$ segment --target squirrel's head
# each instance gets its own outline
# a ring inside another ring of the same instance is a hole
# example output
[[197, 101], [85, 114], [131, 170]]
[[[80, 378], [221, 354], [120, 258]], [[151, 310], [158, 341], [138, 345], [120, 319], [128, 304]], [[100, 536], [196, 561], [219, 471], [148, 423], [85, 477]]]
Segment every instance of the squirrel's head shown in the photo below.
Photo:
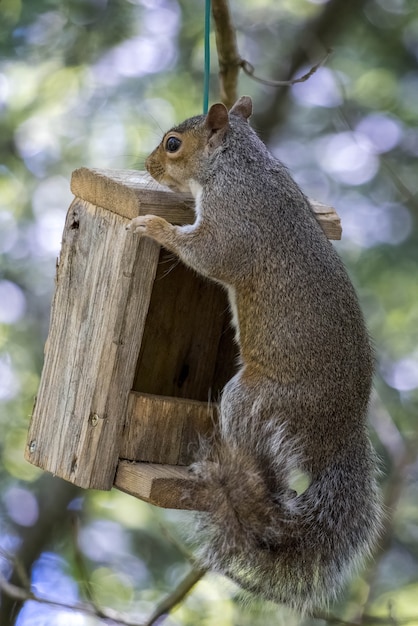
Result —
[[176, 191], [190, 191], [190, 181], [200, 182], [206, 171], [206, 164], [217, 149], [221, 147], [230, 127], [230, 115], [238, 116], [247, 121], [252, 112], [252, 102], [250, 97], [242, 96], [233, 106], [229, 112], [223, 103], [219, 103], [212, 105], [207, 114], [191, 118], [167, 132], [164, 136], [162, 141], [146, 160], [146, 168], [153, 178]]

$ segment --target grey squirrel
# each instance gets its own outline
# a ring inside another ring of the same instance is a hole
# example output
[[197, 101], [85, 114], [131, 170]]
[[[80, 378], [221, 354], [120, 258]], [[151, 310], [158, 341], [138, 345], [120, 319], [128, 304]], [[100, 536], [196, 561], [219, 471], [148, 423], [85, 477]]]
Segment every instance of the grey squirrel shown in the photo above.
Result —
[[149, 173], [159, 182], [177, 191], [191, 191], [195, 199], [196, 223], [181, 228], [151, 214], [133, 219], [127, 228], [155, 240], [197, 272], [227, 287], [240, 354], [240, 370], [226, 385], [221, 396], [217, 444], [193, 466], [195, 479], [206, 499], [209, 511], [200, 515], [201, 564], [230, 577], [247, 590], [305, 613], [326, 606], [370, 553], [378, 538], [382, 514], [376, 478], [376, 460], [367, 432], [366, 419], [373, 372], [373, 356], [358, 300], [343, 264], [315, 218], [309, 202], [284, 167], [270, 152], [247, 123], [252, 111], [251, 98], [244, 96], [228, 111], [222, 103], [214, 104], [206, 115], [195, 116], [169, 131], [145, 162]]

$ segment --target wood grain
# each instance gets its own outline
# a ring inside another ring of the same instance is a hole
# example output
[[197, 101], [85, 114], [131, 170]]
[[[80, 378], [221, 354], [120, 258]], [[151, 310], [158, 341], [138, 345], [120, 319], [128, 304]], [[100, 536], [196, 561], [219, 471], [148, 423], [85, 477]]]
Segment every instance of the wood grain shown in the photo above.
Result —
[[198, 445], [199, 436], [205, 436], [209, 434], [216, 418], [216, 407], [207, 403], [190, 400], [130, 392], [124, 430], [121, 441], [119, 456], [124, 459], [175, 465], [187, 465], [193, 462]]
[[91, 203], [130, 219], [139, 215], [144, 215], [149, 213], [163, 217], [174, 224], [186, 224], [194, 222], [193, 199], [189, 194], [174, 193], [167, 188], [157, 183], [147, 172], [131, 170], [106, 170], [79, 168], [73, 172], [71, 182], [71, 189], [74, 195], [84, 199]]
[[[132, 170], [108, 170], [80, 168], [73, 172], [71, 183], [71, 188], [73, 193], [95, 205], [100, 206], [127, 218], [131, 219], [139, 215], [152, 214], [163, 217], [174, 224], [184, 224], [193, 223], [194, 219], [193, 205], [194, 201], [190, 194], [175, 193], [154, 181], [147, 172]], [[335, 210], [331, 207], [310, 199], [311, 205], [318, 221], [329, 239], [341, 239], [341, 226], [340, 219]]]
[[83, 487], [111, 489], [119, 454], [119, 441], [122, 431], [128, 397], [132, 384], [159, 255], [159, 246], [150, 240], [134, 237], [124, 229], [125, 221], [118, 215], [76, 198], [69, 210], [63, 236], [63, 244], [56, 277], [56, 289], [52, 309], [49, 335], [45, 352], [45, 360], [38, 395], [31, 422], [25, 457], [32, 463]]
[[114, 484], [119, 490], [157, 506], [166, 508], [205, 511], [204, 500], [197, 485], [193, 482], [189, 470], [185, 467], [180, 467], [169, 465], [145, 463], [137, 463], [126, 461], [121, 461], [118, 466]]

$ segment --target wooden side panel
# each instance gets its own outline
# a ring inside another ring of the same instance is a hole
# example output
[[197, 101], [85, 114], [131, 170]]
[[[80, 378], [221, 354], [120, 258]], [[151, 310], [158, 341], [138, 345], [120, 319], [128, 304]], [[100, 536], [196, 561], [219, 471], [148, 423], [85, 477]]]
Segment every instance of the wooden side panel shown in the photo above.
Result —
[[110, 489], [113, 483], [128, 397], [132, 384], [159, 255], [159, 246], [150, 240], [137, 238], [125, 230], [126, 220], [117, 215], [76, 198], [69, 210], [63, 237], [62, 252], [57, 270], [56, 289], [51, 316], [50, 330], [45, 352], [45, 361], [37, 399], [30, 426], [25, 457], [32, 463], [82, 487]]
[[119, 455], [123, 459], [177, 465], [187, 465], [193, 462], [198, 445], [199, 435], [206, 436], [212, 431], [215, 418], [216, 407], [207, 403], [182, 399], [149, 395], [132, 392], [129, 397], [125, 427], [122, 438]]
[[217, 401], [223, 385], [233, 374], [235, 369], [233, 356], [237, 349], [225, 349], [224, 374], [218, 377], [217, 386], [214, 388], [214, 375], [217, 368], [217, 357], [221, 340], [232, 343], [232, 337], [224, 332], [229, 320], [228, 304], [226, 295], [220, 286], [199, 276], [187, 268], [170, 254], [162, 251], [145, 328], [133, 389], [137, 391], [155, 395], [185, 398], [206, 402], [210, 400]]

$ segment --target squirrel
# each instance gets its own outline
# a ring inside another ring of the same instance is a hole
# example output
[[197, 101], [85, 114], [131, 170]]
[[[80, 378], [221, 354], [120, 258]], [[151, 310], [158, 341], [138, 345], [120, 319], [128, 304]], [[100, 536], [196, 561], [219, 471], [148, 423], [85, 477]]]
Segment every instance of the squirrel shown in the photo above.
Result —
[[146, 160], [146, 168], [154, 179], [176, 191], [191, 192], [195, 200], [195, 223], [179, 227], [153, 215], [138, 216], [126, 228], [156, 241], [200, 274], [226, 287], [239, 351], [239, 370], [221, 392], [217, 439], [191, 468], [207, 507], [199, 522], [200, 564], [228, 576], [246, 590], [307, 614], [327, 606], [371, 553], [382, 527], [382, 509], [377, 481], [377, 459], [370, 442], [366, 422], [375, 359], [357, 298], [342, 262], [317, 221], [308, 200], [280, 161], [273, 157], [247, 121], [252, 112], [252, 99], [243, 95], [229, 111], [221, 102], [213, 105], [206, 115], [197, 115], [172, 128]]

